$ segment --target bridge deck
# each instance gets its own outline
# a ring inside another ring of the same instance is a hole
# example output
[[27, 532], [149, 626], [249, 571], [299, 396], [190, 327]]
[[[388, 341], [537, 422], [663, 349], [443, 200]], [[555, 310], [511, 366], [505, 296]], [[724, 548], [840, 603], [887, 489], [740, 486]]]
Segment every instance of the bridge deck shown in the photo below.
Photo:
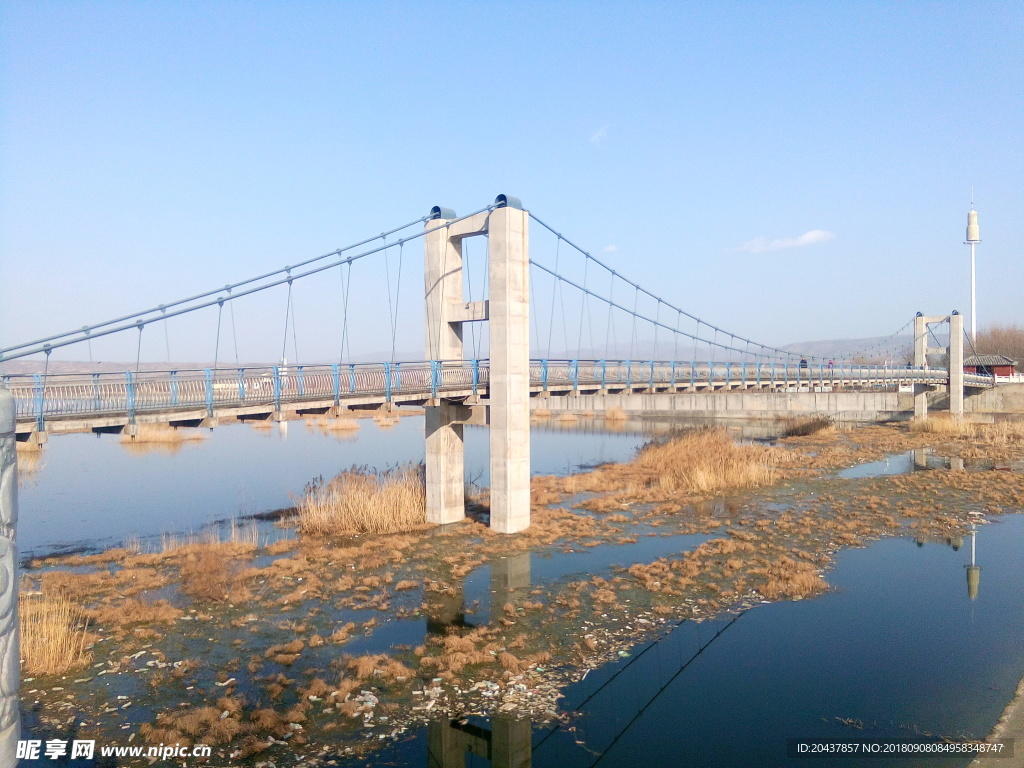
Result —
[[[385, 406], [424, 405], [443, 399], [486, 403], [488, 396], [488, 366], [486, 360], [449, 362], [345, 364], [339, 365], [84, 374], [14, 375], [3, 377], [17, 401], [17, 432], [23, 436], [33, 432], [116, 431], [128, 424], [159, 423], [180, 426], [212, 425], [219, 419], [265, 419], [277, 414], [325, 413], [333, 409], [371, 409]], [[745, 363], [637, 361], [535, 361], [531, 365], [531, 393], [553, 396], [602, 392], [647, 392], [662, 393], [749, 390], [776, 391], [827, 391], [840, 388], [879, 388], [913, 384], [942, 385], [949, 383], [945, 370], [841, 365], [831, 368]], [[966, 386], [992, 387], [991, 377], [967, 374]]]

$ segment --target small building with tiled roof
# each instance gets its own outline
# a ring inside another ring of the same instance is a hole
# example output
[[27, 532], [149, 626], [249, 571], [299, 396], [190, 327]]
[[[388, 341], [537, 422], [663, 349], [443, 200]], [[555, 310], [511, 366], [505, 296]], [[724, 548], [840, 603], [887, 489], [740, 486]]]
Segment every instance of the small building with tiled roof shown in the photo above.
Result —
[[1002, 355], [975, 355], [964, 359], [964, 372], [969, 373], [1002, 376], [1012, 376], [1015, 372], [1016, 362]]

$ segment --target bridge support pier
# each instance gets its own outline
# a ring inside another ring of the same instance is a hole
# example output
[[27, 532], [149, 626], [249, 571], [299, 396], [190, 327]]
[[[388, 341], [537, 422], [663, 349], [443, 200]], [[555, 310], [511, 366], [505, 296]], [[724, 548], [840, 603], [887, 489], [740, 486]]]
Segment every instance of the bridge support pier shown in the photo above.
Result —
[[[919, 368], [927, 367], [927, 327], [926, 318], [919, 312], [914, 321], [915, 334], [914, 339], [914, 367]], [[928, 407], [927, 392], [934, 390], [932, 386], [914, 382], [913, 386], [914, 400], [914, 418], [921, 420], [928, 419]]]
[[457, 522], [465, 517], [464, 481], [464, 428], [462, 423], [455, 423], [457, 404], [442, 400], [440, 405], [426, 407], [425, 424], [426, 450], [425, 456], [426, 472], [426, 505], [428, 522], [439, 524]]
[[954, 312], [949, 318], [950, 327], [949, 348], [949, 405], [950, 413], [956, 418], [962, 417], [964, 412], [964, 341], [963, 316]]
[[[443, 213], [438, 208], [438, 218], [428, 220], [425, 225], [425, 263], [426, 357], [430, 361], [461, 360], [463, 356], [463, 323], [456, 319], [455, 307], [462, 302], [463, 290], [461, 240], [451, 240], [446, 224], [455, 214], [442, 219]], [[426, 406], [425, 433], [426, 516], [428, 522], [438, 524], [455, 523], [465, 517], [463, 425], [454, 423], [457, 404], [442, 399], [439, 404]], [[443, 366], [439, 372], [443, 378]]]
[[13, 768], [17, 763], [16, 750], [20, 732], [19, 690], [20, 686], [20, 653], [18, 611], [18, 554], [16, 542], [16, 531], [18, 512], [18, 492], [15, 400], [7, 389], [0, 385], [0, 768]]
[[[530, 428], [529, 407], [530, 385], [529, 338], [529, 215], [514, 198], [499, 196], [494, 209], [459, 220], [452, 211], [435, 206], [425, 226], [425, 270], [426, 354], [432, 365], [435, 386], [444, 384], [445, 361], [463, 361], [463, 323], [485, 321], [489, 323], [489, 379], [487, 383], [490, 435], [490, 528], [503, 533], [519, 532], [530, 525]], [[427, 520], [436, 523], [454, 522], [464, 516], [462, 431], [453, 403], [427, 406], [426, 433]], [[463, 297], [463, 239], [487, 234], [489, 297], [484, 301], [466, 302]]]
[[528, 212], [505, 205], [491, 212], [488, 231], [490, 298], [489, 316], [490, 374], [489, 391], [490, 415], [491, 527], [501, 533], [515, 533], [530, 526], [530, 445], [529, 282]]

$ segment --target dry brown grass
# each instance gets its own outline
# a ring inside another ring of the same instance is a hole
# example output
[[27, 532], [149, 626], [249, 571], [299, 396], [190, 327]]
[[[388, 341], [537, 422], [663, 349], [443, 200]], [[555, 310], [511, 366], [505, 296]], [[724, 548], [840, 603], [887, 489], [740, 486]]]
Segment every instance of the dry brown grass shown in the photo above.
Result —
[[183, 611], [173, 606], [166, 600], [160, 600], [150, 603], [134, 598], [117, 600], [90, 610], [87, 615], [99, 623], [114, 628], [120, 628], [133, 624], [170, 624], [183, 615]]
[[967, 436], [973, 434], [975, 425], [970, 422], [960, 419], [956, 419], [947, 414], [938, 414], [925, 419], [916, 419], [909, 424], [911, 433], [951, 436]]
[[319, 479], [310, 484], [297, 505], [299, 528], [304, 533], [312, 535], [333, 535], [357, 533], [390, 533], [414, 529], [426, 523], [424, 473], [422, 464], [407, 464], [378, 473], [355, 467], [340, 474], [326, 483]]
[[812, 563], [783, 556], [763, 568], [753, 568], [748, 572], [752, 575], [760, 575], [764, 577], [764, 583], [758, 586], [758, 591], [768, 600], [801, 598], [827, 590], [827, 584], [818, 573], [817, 569]]
[[305, 420], [307, 430], [344, 440], [354, 439], [355, 433], [360, 427], [359, 421], [353, 416], [346, 416], [331, 418], [323, 417]]
[[19, 616], [21, 627], [21, 641], [22, 673], [28, 675], [56, 675], [87, 666], [93, 656], [85, 647], [94, 639], [88, 632], [88, 619], [83, 609], [65, 596], [44, 594], [23, 596], [19, 602]]
[[27, 442], [16, 442], [16, 449], [19, 473], [19, 477], [33, 474], [42, 469], [45, 464], [43, 458], [44, 454], [40, 445]]
[[684, 492], [709, 493], [728, 488], [747, 488], [770, 484], [774, 479], [773, 455], [771, 451], [759, 446], [736, 445], [723, 430], [708, 429], [688, 433], [667, 442], [649, 444], [641, 450], [634, 463], [637, 467], [654, 473], [654, 483], [660, 490], [671, 493]]
[[646, 445], [631, 463], [607, 465], [586, 473], [571, 475], [560, 480], [561, 490], [568, 493], [591, 492], [611, 494], [606, 501], [610, 506], [603, 506], [600, 499], [591, 499], [583, 506], [600, 511], [615, 509], [626, 499], [650, 501], [682, 493], [710, 493], [729, 488], [750, 488], [774, 482], [777, 451], [759, 446], [742, 446], [734, 444], [724, 430], [707, 429], [686, 433], [665, 442], [653, 442]]
[[620, 406], [613, 406], [605, 410], [603, 416], [606, 421], [624, 421], [628, 418], [625, 412]]
[[240, 563], [234, 562], [226, 555], [227, 547], [215, 546], [196, 547], [193, 551], [186, 554], [180, 570], [182, 592], [198, 600], [237, 603], [247, 600], [251, 596], [245, 585], [246, 576]]
[[539, 421], [551, 418], [551, 413], [550, 409], [542, 408], [538, 408], [536, 409], [532, 409], [530, 413], [531, 419]]
[[125, 450], [134, 453], [147, 453], [151, 452], [176, 453], [186, 444], [193, 443], [206, 439], [206, 435], [198, 431], [179, 429], [168, 426], [153, 424], [142, 424], [137, 426], [137, 431], [135, 435], [122, 434], [120, 443]]
[[918, 434], [929, 434], [957, 438], [966, 438], [988, 445], [1006, 445], [1024, 442], [1024, 422], [1013, 422], [1005, 421], [994, 423], [978, 423], [956, 418], [946, 413], [940, 413], [923, 420], [916, 419], [910, 423], [910, 432]]
[[837, 430], [834, 424], [827, 416], [818, 416], [786, 419], [783, 424], [785, 437], [806, 436], [816, 434], [824, 436], [832, 434]]

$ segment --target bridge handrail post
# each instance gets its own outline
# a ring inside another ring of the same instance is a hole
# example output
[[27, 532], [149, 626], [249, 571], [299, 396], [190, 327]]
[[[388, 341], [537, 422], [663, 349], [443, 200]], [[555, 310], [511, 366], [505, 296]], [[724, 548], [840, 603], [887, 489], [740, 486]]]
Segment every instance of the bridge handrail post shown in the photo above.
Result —
[[305, 381], [304, 370], [304, 366], [298, 364], [297, 369], [297, 395], [300, 397], [304, 396], [304, 385]]
[[213, 414], [213, 403], [214, 399], [213, 384], [213, 371], [209, 368], [204, 368], [205, 388], [205, 392], [207, 415], [212, 418]]
[[541, 380], [543, 391], [548, 392], [548, 361], [546, 358], [542, 358], [540, 362], [541, 362]]
[[244, 368], [238, 368], [238, 395], [240, 404], [244, 403], [246, 394], [245, 389]]
[[355, 364], [351, 362], [348, 366], [349, 372], [349, 393], [356, 393], [356, 379]]
[[402, 392], [402, 376], [401, 361], [394, 362], [394, 374], [393, 391]]
[[93, 393], [94, 410], [98, 412], [101, 410], [101, 399], [99, 377], [98, 373], [92, 373]]
[[676, 383], [676, 366], [677, 364], [675, 360], [671, 361], [670, 374], [670, 385], [673, 392], [675, 391]]
[[599, 360], [601, 374], [600, 375], [600, 381], [601, 389], [606, 389], [606, 380], [607, 364], [605, 359]]
[[695, 361], [691, 360], [689, 364], [690, 366], [689, 375], [691, 392], [695, 390]]
[[136, 393], [134, 377], [131, 371], [125, 371], [126, 383], [126, 407], [129, 423], [134, 423], [136, 414]]
[[632, 385], [632, 360], [626, 360], [626, 380], [625, 382], [627, 390], [630, 390]]
[[384, 369], [385, 381], [385, 396], [386, 402], [391, 402], [392, 382], [392, 374], [390, 362], [383, 362]]
[[760, 361], [756, 363], [756, 385], [759, 390], [762, 385], [762, 364]]
[[438, 390], [439, 368], [439, 361], [435, 360], [430, 360], [430, 375], [431, 395], [432, 399], [436, 399]]
[[174, 369], [170, 374], [170, 387], [171, 405], [175, 407], [179, 405], [179, 391], [178, 372]]
[[746, 390], [747, 382], [747, 364], [744, 360], [741, 365], [742, 388]]
[[579, 363], [578, 359], [572, 359], [570, 362], [570, 376], [573, 386], [574, 391], [579, 391]]
[[34, 410], [37, 431], [42, 432], [45, 430], [45, 386], [42, 374], [33, 374], [33, 392]]
[[275, 411], [280, 411], [281, 409], [282, 384], [281, 379], [280, 366], [275, 365], [273, 368], [273, 390]]
[[331, 364], [332, 372], [333, 398], [335, 407], [340, 406], [340, 368], [339, 364]]
[[655, 365], [653, 358], [648, 365], [650, 365], [649, 380], [649, 388], [653, 391], [654, 387]]
[[477, 396], [480, 382], [480, 360], [475, 358], [472, 360], [472, 376], [473, 394]]
[[725, 376], [726, 390], [730, 389], [731, 379], [731, 362], [726, 361], [725, 368]]
[[776, 379], [776, 366], [774, 361], [770, 362], [771, 372], [771, 383], [773, 389], [775, 387]]

